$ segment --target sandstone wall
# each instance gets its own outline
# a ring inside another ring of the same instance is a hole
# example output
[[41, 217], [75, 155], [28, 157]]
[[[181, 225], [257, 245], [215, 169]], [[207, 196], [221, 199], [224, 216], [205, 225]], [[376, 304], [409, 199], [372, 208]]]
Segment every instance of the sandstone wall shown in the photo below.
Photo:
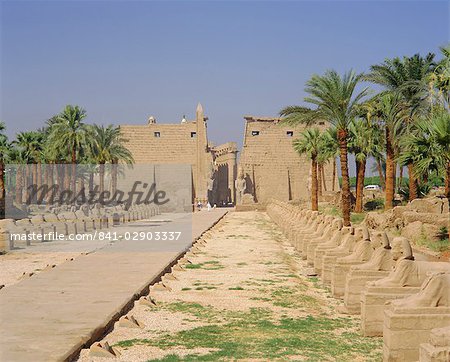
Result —
[[[256, 203], [264, 203], [273, 198], [283, 201], [309, 199], [308, 182], [311, 167], [310, 162], [305, 156], [300, 157], [293, 149], [293, 141], [298, 138], [304, 127], [300, 126], [294, 127], [280, 124], [278, 119], [272, 118], [265, 118], [245, 117], [246, 121], [243, 149], [239, 165], [243, 169], [247, 185], [247, 192], [254, 194]], [[327, 189], [331, 191], [332, 181], [332, 164], [325, 167]], [[338, 190], [337, 177], [334, 190]], [[319, 128], [325, 129], [325, 125], [319, 125]]]
[[193, 202], [199, 201], [205, 204], [208, 200], [213, 203], [221, 201], [234, 201], [234, 179], [236, 174], [235, 169], [237, 150], [235, 143], [230, 142], [220, 146], [212, 147], [209, 143], [207, 136], [207, 119], [204, 115], [202, 106], [199, 104], [196, 110], [196, 119], [192, 121], [185, 120], [178, 124], [158, 124], [152, 117], [146, 125], [121, 125], [121, 131], [124, 138], [128, 140], [127, 147], [131, 152], [137, 165], [142, 164], [191, 164], [192, 176], [192, 188]]

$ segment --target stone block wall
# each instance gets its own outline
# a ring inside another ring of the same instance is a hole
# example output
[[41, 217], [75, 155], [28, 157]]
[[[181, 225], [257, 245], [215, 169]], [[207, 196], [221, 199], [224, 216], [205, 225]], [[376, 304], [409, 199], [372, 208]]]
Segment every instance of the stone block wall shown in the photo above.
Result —
[[[231, 170], [226, 169], [226, 178], [231, 180], [225, 184], [223, 181], [215, 191], [228, 200], [233, 201], [234, 190], [229, 186], [234, 184], [237, 149], [235, 143], [230, 143], [214, 147], [209, 143], [207, 136], [207, 119], [204, 115], [202, 107], [199, 103], [197, 107], [195, 120], [189, 121], [185, 119], [179, 124], [160, 124], [151, 116], [147, 125], [121, 125], [121, 131], [124, 138], [128, 140], [126, 145], [133, 155], [136, 164], [186, 164], [191, 165], [192, 175], [192, 194], [194, 203], [199, 202], [206, 203], [208, 200], [213, 203], [217, 195], [211, 196], [213, 178], [215, 183], [219, 184], [215, 178], [219, 177], [218, 164], [230, 166]], [[223, 168], [220, 173], [224, 173]]]
[[[266, 118], [247, 116], [246, 121], [243, 148], [239, 165], [243, 170], [247, 186], [246, 192], [254, 195], [255, 202], [266, 203], [271, 197], [282, 201], [297, 200], [309, 200], [308, 184], [310, 175], [310, 161], [303, 156], [299, 156], [293, 148], [293, 140], [298, 139], [305, 126], [290, 126], [282, 124], [278, 118]], [[327, 190], [332, 190], [332, 164], [325, 165], [325, 175]], [[324, 130], [326, 127], [324, 123], [317, 126]], [[335, 183], [335, 190], [338, 190], [337, 177]]]

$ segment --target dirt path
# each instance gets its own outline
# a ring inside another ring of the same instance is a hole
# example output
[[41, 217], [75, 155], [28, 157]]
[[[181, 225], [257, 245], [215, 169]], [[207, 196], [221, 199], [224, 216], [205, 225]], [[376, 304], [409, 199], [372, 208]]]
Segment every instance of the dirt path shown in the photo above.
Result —
[[[117, 326], [103, 339], [120, 352], [120, 357], [112, 360], [119, 361], [211, 361], [236, 359], [247, 360], [370, 361], [381, 361], [381, 338], [363, 338], [358, 333], [359, 318], [341, 315], [336, 312], [336, 307], [341, 303], [330, 297], [327, 289], [322, 288], [316, 279], [304, 277], [302, 263], [292, 248], [266, 214], [257, 212], [229, 213], [212, 231], [205, 246], [188, 257], [189, 261], [184, 270], [175, 272], [175, 280], [164, 279], [167, 290], [151, 290], [150, 296], [158, 303], [153, 307], [137, 304], [129, 313], [145, 326], [140, 329]], [[107, 358], [94, 358], [89, 356], [89, 350], [83, 350], [78, 361], [107, 361]]]

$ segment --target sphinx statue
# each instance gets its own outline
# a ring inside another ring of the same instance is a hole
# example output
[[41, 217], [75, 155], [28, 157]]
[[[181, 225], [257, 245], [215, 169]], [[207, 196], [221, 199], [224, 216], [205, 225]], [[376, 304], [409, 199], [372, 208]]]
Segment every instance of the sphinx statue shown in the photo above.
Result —
[[[450, 326], [450, 271], [445, 272], [432, 272], [423, 282], [418, 292], [402, 299], [394, 300], [386, 304], [384, 327], [383, 331], [384, 347], [384, 356], [385, 360], [419, 360], [419, 351], [418, 344], [427, 342], [432, 337], [438, 337], [437, 344], [443, 344], [445, 348], [443, 352], [436, 355], [447, 358], [430, 359], [429, 361], [448, 361], [449, 354], [448, 333], [444, 330], [439, 333], [435, 328], [444, 328]], [[410, 336], [414, 338], [404, 338], [404, 336]], [[427, 360], [420, 358], [421, 362]], [[435, 352], [442, 352], [439, 349]]]
[[362, 229], [363, 236], [363, 240], [358, 242], [355, 246], [354, 250], [351, 254], [337, 259], [336, 264], [334, 268], [331, 285], [333, 296], [338, 297], [343, 297], [345, 292], [345, 286], [347, 273], [349, 272], [351, 266], [364, 263], [368, 261], [371, 257], [374, 250], [374, 246], [371, 242], [370, 235], [366, 226], [363, 226]]
[[372, 256], [368, 262], [361, 264], [351, 266], [346, 279], [344, 299], [344, 308], [341, 308], [343, 312], [351, 314], [359, 314], [361, 311], [360, 295], [367, 282], [380, 279], [387, 276], [393, 268], [394, 262], [389, 238], [385, 232], [381, 232], [380, 235], [381, 245], [374, 251]]
[[325, 250], [322, 256], [321, 265], [321, 274], [322, 282], [327, 285], [330, 285], [332, 278], [337, 259], [352, 254], [355, 244], [362, 239], [362, 229], [360, 228], [355, 229], [355, 228], [351, 226], [349, 227], [343, 227], [341, 230], [342, 236], [341, 241], [339, 246], [333, 249], [329, 249]]
[[313, 239], [310, 239], [307, 245], [306, 253], [307, 257], [308, 265], [314, 266], [314, 256], [315, 250], [317, 246], [336, 239], [339, 235], [339, 232], [343, 225], [342, 219], [335, 218], [331, 216], [328, 218], [327, 223], [328, 224], [321, 237]]
[[337, 248], [341, 243], [346, 233], [342, 231], [343, 227], [343, 220], [339, 218], [333, 221], [334, 225], [334, 233], [330, 239], [326, 240], [319, 240], [319, 243], [314, 247], [312, 247], [312, 256], [314, 268], [315, 272], [320, 275], [322, 268], [322, 257], [327, 250], [332, 250]]
[[383, 332], [384, 311], [386, 303], [391, 301], [408, 297], [419, 292], [421, 285], [427, 278], [429, 273], [438, 272], [450, 272], [450, 263], [444, 262], [416, 261], [414, 257], [413, 252], [408, 239], [400, 237], [395, 239], [402, 246], [396, 250], [401, 250], [401, 252], [395, 251], [393, 256], [399, 258], [396, 263], [394, 269], [385, 277], [378, 280], [368, 282], [361, 294], [361, 323], [363, 334], [367, 336], [381, 336]]

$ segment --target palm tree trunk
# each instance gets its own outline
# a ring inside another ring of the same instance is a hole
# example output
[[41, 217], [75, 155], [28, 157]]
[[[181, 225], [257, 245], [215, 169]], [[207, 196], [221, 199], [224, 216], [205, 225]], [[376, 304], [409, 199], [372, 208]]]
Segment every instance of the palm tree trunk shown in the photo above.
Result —
[[450, 200], [450, 160], [447, 165], [446, 171], [445, 184], [445, 194], [446, 198]]
[[311, 192], [311, 209], [314, 211], [318, 211], [318, 184], [317, 165], [316, 156], [312, 156], [311, 169], [311, 175], [312, 179]]
[[89, 172], [89, 192], [92, 192], [94, 188], [94, 171], [91, 169]]
[[325, 174], [325, 170], [324, 165], [321, 165], [322, 178], [323, 182], [323, 188], [326, 193], [327, 190], [326, 181]]
[[70, 184], [71, 186], [70, 177], [70, 168], [68, 163], [64, 164], [64, 189], [66, 190], [70, 190]]
[[404, 166], [400, 165], [399, 176], [399, 187], [402, 187], [403, 181], [403, 167]]
[[100, 184], [100, 192], [101, 194], [104, 190], [104, 186], [105, 170], [105, 164], [101, 162], [99, 170]]
[[[446, 171], [445, 184], [445, 196], [450, 202], [450, 160], [447, 165]], [[448, 224], [448, 237], [450, 241], [450, 221]], [[450, 210], [444, 210], [446, 212]]]
[[394, 150], [392, 145], [391, 140], [390, 132], [388, 127], [386, 127], [386, 173], [385, 196], [385, 210], [391, 209], [393, 208], [395, 177], [395, 173], [394, 166], [395, 168], [394, 155]]
[[[50, 163], [45, 166], [46, 172], [46, 183], [49, 189], [50, 190], [53, 186], [54, 182], [53, 181], [53, 173], [54, 175], [53, 168], [53, 164]], [[51, 198], [52, 193], [50, 191], [47, 195], [46, 201], [47, 205], [51, 205], [49, 204], [52, 203], [52, 196]]]
[[38, 188], [42, 186], [42, 167], [41, 162], [38, 162], [37, 167], [37, 186]]
[[6, 212], [5, 205], [5, 191], [4, 172], [4, 163], [2, 162], [0, 162], [0, 219], [5, 217]]
[[321, 166], [319, 163], [317, 166], [317, 173], [318, 191], [318, 196], [321, 197], [322, 195], [322, 179]]
[[29, 191], [28, 189], [30, 173], [29, 170], [30, 170], [30, 166], [29, 164], [25, 164], [24, 167], [25, 167], [25, 171], [23, 187], [24, 192], [22, 194], [22, 203], [24, 203], [24, 204], [28, 202]]
[[333, 157], [333, 167], [332, 184], [332, 191], [335, 191], [336, 175], [336, 157]]
[[22, 203], [23, 179], [23, 166], [19, 164], [16, 170], [16, 187], [15, 191], [16, 191], [15, 195], [15, 199], [16, 203], [20, 205]]
[[85, 195], [85, 181], [83, 173], [80, 177], [80, 191], [84, 193]]
[[[394, 161], [394, 165], [393, 169], [394, 175], [393, 173], [394, 187], [394, 199], [395, 197], [395, 193], [397, 193], [397, 162]], [[395, 155], [394, 158], [395, 160]]]
[[112, 163], [112, 171], [111, 175], [112, 185], [112, 195], [114, 195], [117, 189], [117, 184], [118, 170], [118, 166], [117, 161], [114, 160]]
[[413, 173], [413, 165], [414, 164], [410, 163], [406, 166], [408, 167], [409, 179], [409, 201], [411, 201], [417, 198], [417, 181]]
[[338, 131], [338, 137], [340, 152], [340, 159], [342, 179], [342, 187], [341, 191], [342, 195], [342, 214], [344, 222], [344, 226], [351, 226], [350, 217], [350, 210], [351, 206], [350, 197], [350, 189], [348, 167], [348, 152], [347, 137], [348, 135], [347, 130], [342, 129]]
[[[33, 163], [32, 168], [32, 185], [33, 185], [37, 186], [38, 182], [37, 180], [38, 178], [38, 165], [37, 163]], [[33, 203], [35, 203], [37, 194], [34, 198], [33, 196], [33, 200], [30, 201]]]
[[356, 194], [356, 199], [355, 212], [359, 213], [363, 212], [363, 201], [364, 181], [365, 177], [366, 159], [365, 159], [358, 161], [358, 173], [357, 177]]
[[379, 176], [381, 187], [381, 188], [384, 192], [386, 188], [386, 184], [385, 175], [384, 175], [382, 166], [381, 161], [378, 157], [376, 160], [377, 168]]
[[77, 162], [76, 155], [76, 150], [75, 143], [72, 148], [72, 172], [71, 188], [73, 193], [76, 194], [76, 183], [77, 179], [76, 170], [76, 160]]
[[4, 163], [2, 162], [0, 162], [0, 200], [4, 200], [5, 198], [5, 191], [4, 174]]

